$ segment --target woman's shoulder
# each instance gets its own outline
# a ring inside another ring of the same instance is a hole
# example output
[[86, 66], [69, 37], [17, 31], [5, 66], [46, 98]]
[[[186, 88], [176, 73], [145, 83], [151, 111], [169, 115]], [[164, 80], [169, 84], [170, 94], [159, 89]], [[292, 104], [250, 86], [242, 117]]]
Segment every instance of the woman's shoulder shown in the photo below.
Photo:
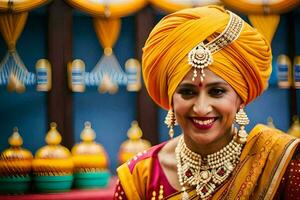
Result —
[[256, 137], [260, 136], [261, 137], [283, 137], [291, 139], [298, 139], [295, 137], [290, 135], [279, 129], [262, 124], [256, 124], [253, 129], [250, 131], [249, 136], [251, 138], [256, 136]]
[[169, 159], [171, 158], [175, 158], [175, 149], [177, 145], [179, 138], [180, 137], [177, 137], [173, 139], [168, 141], [161, 149], [158, 154], [159, 160], [162, 165], [166, 164], [169, 165], [174, 163], [175, 159]]
[[129, 168], [130, 172], [131, 172], [139, 165], [143, 167], [151, 167], [147, 165], [150, 165], [152, 160], [153, 159], [157, 158], [158, 153], [166, 144], [166, 142], [164, 142], [153, 146], [147, 150], [138, 153], [132, 158], [125, 163], [120, 166], [119, 168], [126, 166]]
[[266, 126], [267, 125], [257, 124], [251, 131], [247, 139], [247, 144], [245, 149], [251, 149], [250, 153], [251, 152], [262, 152], [262, 148], [267, 154], [267, 152], [280, 153], [285, 152], [290, 149], [294, 149], [298, 147], [300, 143], [300, 139], [290, 135], [278, 129]]
[[285, 133], [279, 129], [276, 129], [278, 128], [267, 126], [269, 125], [261, 124], [259, 123], [258, 125], [257, 123], [251, 131], [257, 131], [262, 132], [271, 131], [281, 133]]

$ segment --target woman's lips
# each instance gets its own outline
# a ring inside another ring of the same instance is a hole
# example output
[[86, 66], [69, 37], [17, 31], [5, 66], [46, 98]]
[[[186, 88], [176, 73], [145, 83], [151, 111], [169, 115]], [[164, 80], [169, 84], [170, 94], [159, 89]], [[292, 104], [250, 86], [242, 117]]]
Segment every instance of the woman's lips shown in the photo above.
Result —
[[191, 120], [194, 126], [199, 129], [206, 130], [211, 128], [214, 124], [214, 123], [217, 119], [217, 117], [198, 117], [196, 118], [192, 118]]

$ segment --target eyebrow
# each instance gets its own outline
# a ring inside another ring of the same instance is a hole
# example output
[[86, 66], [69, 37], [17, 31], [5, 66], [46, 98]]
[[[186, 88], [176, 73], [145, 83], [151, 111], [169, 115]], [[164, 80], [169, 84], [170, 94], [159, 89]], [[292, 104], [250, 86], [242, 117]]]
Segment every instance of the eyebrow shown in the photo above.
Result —
[[[215, 81], [217, 82], [213, 82], [211, 83], [205, 84], [206, 87], [210, 87], [222, 85], [226, 86], [230, 85], [226, 82], [222, 81]], [[188, 83], [183, 83], [178, 86], [181, 87], [196, 87], [199, 86], [192, 83], [190, 83], [186, 82]]]
[[217, 86], [221, 85], [225, 86], [229, 86], [230, 85], [226, 82], [222, 81], [219, 81], [215, 82], [206, 84], [207, 87]]

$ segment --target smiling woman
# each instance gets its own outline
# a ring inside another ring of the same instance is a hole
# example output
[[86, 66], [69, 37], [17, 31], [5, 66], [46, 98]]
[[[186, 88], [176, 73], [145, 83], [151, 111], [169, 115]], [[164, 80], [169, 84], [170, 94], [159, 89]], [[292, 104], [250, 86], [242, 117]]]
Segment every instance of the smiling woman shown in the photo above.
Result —
[[[193, 71], [190, 71], [178, 86], [173, 96], [173, 107], [176, 119], [185, 134], [185, 142], [193, 152], [203, 155], [207, 155], [219, 150], [231, 141], [232, 137], [231, 130], [232, 123], [238, 110], [241, 106], [241, 99], [229, 84], [209, 70], [205, 68], [205, 79], [201, 84], [199, 78], [192, 82]], [[203, 148], [198, 148], [200, 144]]]
[[143, 76], [148, 93], [158, 105], [169, 111], [166, 119], [166, 123], [170, 129], [170, 136], [173, 135], [173, 127], [177, 122], [183, 131], [181, 135], [164, 143], [155, 146], [146, 152], [141, 153], [117, 169], [119, 181], [116, 187], [115, 199], [226, 199], [299, 199], [300, 156], [299, 147], [300, 140], [283, 133], [279, 130], [261, 125], [257, 125], [247, 134], [244, 127], [250, 122], [244, 108], [267, 89], [271, 68], [272, 55], [269, 43], [259, 32], [233, 13], [218, 6], [206, 6], [182, 10], [171, 14], [163, 18], [154, 28], [150, 34], [143, 50]]

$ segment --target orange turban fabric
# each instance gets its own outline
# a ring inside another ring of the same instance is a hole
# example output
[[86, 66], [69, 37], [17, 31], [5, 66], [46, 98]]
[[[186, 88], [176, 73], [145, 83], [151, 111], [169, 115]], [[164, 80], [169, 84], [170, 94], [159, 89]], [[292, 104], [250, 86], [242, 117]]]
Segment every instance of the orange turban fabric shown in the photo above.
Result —
[[[163, 108], [168, 109], [171, 107], [172, 97], [178, 85], [188, 72], [191, 70], [192, 66], [188, 64], [188, 53], [197, 45], [201, 42], [206, 40], [210, 40], [218, 36], [225, 28], [231, 16], [222, 7], [216, 6], [206, 6], [182, 10], [171, 14], [163, 18], [155, 27], [150, 34], [143, 49], [142, 68], [144, 81], [149, 94], [155, 102]], [[232, 43], [212, 55], [213, 59], [213, 63], [208, 68], [213, 72], [228, 82], [246, 104], [252, 101], [264, 91], [268, 85], [268, 80], [272, 70], [271, 64], [272, 56], [270, 46], [266, 39], [255, 29], [245, 22], [239, 37]]]

